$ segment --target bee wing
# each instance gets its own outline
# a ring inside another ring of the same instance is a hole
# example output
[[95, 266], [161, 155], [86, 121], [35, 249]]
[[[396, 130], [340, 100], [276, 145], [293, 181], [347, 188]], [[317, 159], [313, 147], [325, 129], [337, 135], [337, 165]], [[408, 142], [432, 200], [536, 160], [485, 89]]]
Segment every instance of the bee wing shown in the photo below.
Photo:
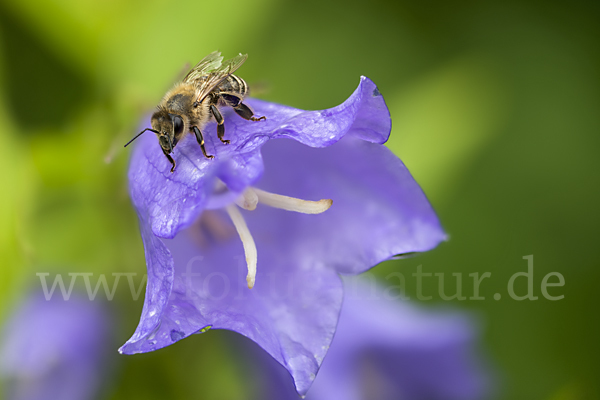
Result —
[[211, 71], [221, 67], [223, 57], [219, 51], [214, 51], [205, 57], [196, 65], [192, 68], [184, 78], [182, 82], [187, 83], [191, 83], [197, 80], [201, 77], [207, 74]]
[[209, 71], [205, 68], [203, 69], [204, 73], [196, 73], [192, 74], [195, 70], [191, 71], [184, 81], [194, 83], [199, 90], [196, 101], [200, 102], [216, 87], [225, 79], [239, 68], [244, 63], [247, 58], [247, 54], [240, 54], [233, 58], [228, 60], [221, 64], [222, 57], [220, 57], [220, 53], [215, 52], [208, 56], [198, 64], [200, 65], [205, 60], [214, 54], [219, 54], [219, 65], [216, 68]]

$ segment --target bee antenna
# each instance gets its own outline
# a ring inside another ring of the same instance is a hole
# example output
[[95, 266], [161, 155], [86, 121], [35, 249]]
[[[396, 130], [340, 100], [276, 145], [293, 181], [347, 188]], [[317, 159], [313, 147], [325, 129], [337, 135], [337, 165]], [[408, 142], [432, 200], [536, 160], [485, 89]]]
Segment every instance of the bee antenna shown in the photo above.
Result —
[[148, 130], [158, 134], [159, 132], [151, 128], [146, 128], [132, 139], [126, 144], [123, 146], [126, 147], [131, 143], [145, 132], [148, 131]]

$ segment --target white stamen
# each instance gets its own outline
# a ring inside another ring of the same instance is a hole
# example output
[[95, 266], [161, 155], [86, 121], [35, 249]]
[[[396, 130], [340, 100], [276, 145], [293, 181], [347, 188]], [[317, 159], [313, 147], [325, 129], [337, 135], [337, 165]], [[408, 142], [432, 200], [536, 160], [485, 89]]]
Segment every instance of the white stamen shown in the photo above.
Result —
[[271, 207], [307, 214], [319, 214], [324, 212], [330, 208], [332, 204], [332, 199], [323, 199], [319, 201], [310, 201], [276, 194], [268, 192], [255, 188], [247, 190], [252, 190], [256, 193], [259, 202]]
[[258, 202], [258, 197], [256, 193], [252, 188], [247, 188], [242, 195], [235, 200], [235, 203], [240, 207], [250, 211], [255, 210]]
[[239, 209], [234, 204], [229, 204], [226, 209], [239, 235], [242, 242], [245, 254], [248, 272], [246, 280], [250, 289], [254, 286], [255, 282], [257, 263], [257, 249], [253, 238]]

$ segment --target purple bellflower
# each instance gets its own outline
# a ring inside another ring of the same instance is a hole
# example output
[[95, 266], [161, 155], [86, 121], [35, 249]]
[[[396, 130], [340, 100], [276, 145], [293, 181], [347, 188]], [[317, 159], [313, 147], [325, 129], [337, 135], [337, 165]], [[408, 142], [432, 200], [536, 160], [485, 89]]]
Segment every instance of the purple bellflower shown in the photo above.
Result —
[[129, 169], [130, 196], [139, 218], [147, 265], [148, 283], [140, 322], [134, 334], [119, 350], [126, 354], [153, 351], [210, 328], [234, 330], [256, 342], [291, 373], [300, 395], [308, 390], [333, 338], [342, 301], [342, 283], [339, 274], [358, 274], [397, 254], [430, 250], [446, 238], [438, 219], [422, 191], [400, 160], [384, 146], [391, 129], [390, 115], [383, 98], [372, 81], [363, 76], [358, 88], [345, 102], [334, 108], [318, 111], [305, 111], [254, 99], [245, 100], [258, 116], [267, 116], [263, 121], [246, 121], [228, 109], [223, 109], [228, 146], [217, 140], [215, 123], [207, 125], [204, 132], [207, 150], [216, 157], [207, 161], [192, 134], [181, 140], [172, 154], [178, 166], [174, 174], [154, 135], [142, 135], [134, 148]]
[[102, 373], [106, 370], [111, 345], [108, 314], [100, 303], [73, 296], [68, 301], [56, 296], [47, 301], [41, 294], [35, 294], [27, 299], [14, 313], [7, 322], [1, 334], [0, 351], [0, 377], [4, 382], [5, 396], [6, 400], [83, 400], [96, 398], [101, 386]]
[[[476, 352], [476, 330], [472, 319], [467, 315], [446, 310], [423, 310], [407, 303], [389, 299], [380, 287], [353, 282], [346, 288], [343, 305], [335, 337], [314, 383], [307, 394], [306, 400], [397, 400], [476, 400], [485, 398], [489, 391], [489, 380], [488, 370]], [[268, 357], [245, 341], [240, 350], [251, 354], [254, 370], [258, 371], [262, 399], [295, 400], [299, 398], [285, 369]]]

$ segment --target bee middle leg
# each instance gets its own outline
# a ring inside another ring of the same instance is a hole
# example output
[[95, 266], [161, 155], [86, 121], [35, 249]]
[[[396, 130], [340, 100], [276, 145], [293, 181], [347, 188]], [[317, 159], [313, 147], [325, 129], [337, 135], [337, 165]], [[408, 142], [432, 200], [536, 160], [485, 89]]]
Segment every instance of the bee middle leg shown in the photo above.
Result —
[[217, 122], [217, 132], [218, 136], [222, 143], [227, 144], [231, 143], [229, 142], [231, 141], [223, 139], [225, 132], [224, 120], [221, 114], [215, 105], [211, 105], [210, 107], [211, 111]]
[[252, 110], [246, 105], [242, 102], [238, 102], [240, 103], [238, 105], [234, 107], [235, 112], [244, 119], [254, 121], [266, 120], [266, 116], [262, 116], [258, 118], [254, 117], [254, 114]]
[[205, 142], [202, 134], [198, 127], [194, 126], [191, 128], [194, 133], [203, 153], [204, 156], [208, 159], [212, 159], [215, 157], [212, 155], [208, 155], [205, 148]]

